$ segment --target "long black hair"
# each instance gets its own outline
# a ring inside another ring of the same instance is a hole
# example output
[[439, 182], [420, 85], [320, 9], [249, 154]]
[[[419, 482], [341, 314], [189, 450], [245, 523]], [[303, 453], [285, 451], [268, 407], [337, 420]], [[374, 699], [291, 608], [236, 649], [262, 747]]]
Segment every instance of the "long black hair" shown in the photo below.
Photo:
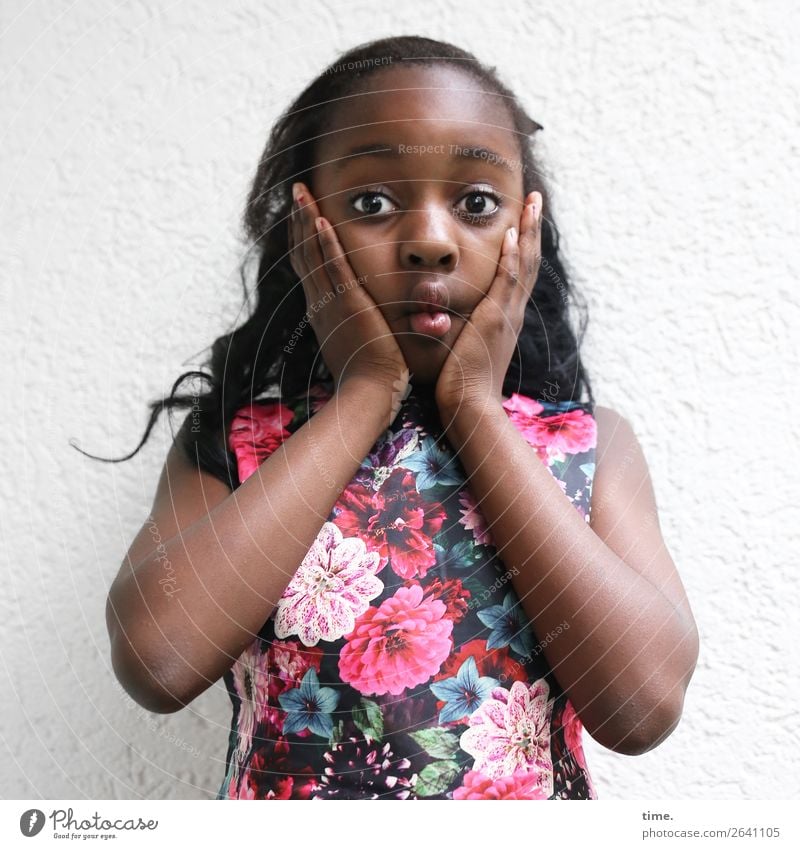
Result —
[[[239, 268], [246, 302], [252, 301], [251, 314], [239, 327], [215, 340], [205, 363], [209, 371], [187, 371], [176, 379], [169, 396], [150, 403], [151, 416], [139, 445], [129, 455], [108, 461], [120, 462], [134, 456], [146, 442], [160, 413], [166, 408], [193, 409], [176, 438], [191, 462], [235, 489], [238, 484], [235, 456], [227, 449], [225, 435], [235, 412], [261, 394], [276, 392], [290, 398], [307, 389], [311, 381], [331, 379], [313, 333], [295, 334], [285, 353], [289, 337], [302, 321], [307, 309], [304, 290], [288, 259], [288, 228], [292, 182], [311, 184], [315, 140], [324, 132], [339, 100], [358, 95], [360, 82], [400, 62], [423, 65], [447, 64], [473, 77], [484, 90], [500, 95], [510, 112], [520, 148], [523, 194], [539, 190], [547, 215], [541, 223], [542, 262], [532, 297], [526, 308], [524, 324], [503, 384], [504, 395], [519, 392], [533, 398], [553, 400], [585, 400], [594, 407], [594, 396], [578, 350], [588, 323], [585, 302], [578, 303], [558, 253], [558, 232], [550, 210], [550, 193], [532, 151], [534, 133], [543, 128], [523, 110], [512, 91], [501, 82], [494, 67], [485, 66], [472, 54], [449, 43], [417, 36], [381, 38], [352, 48], [319, 74], [281, 115], [271, 131], [252, 183], [242, 218], [245, 240], [250, 245]], [[570, 324], [570, 300], [575, 301], [582, 314], [578, 341]], [[207, 384], [205, 391], [177, 393], [183, 382], [197, 378]], [[249, 296], [246, 271], [254, 258], [258, 263], [253, 295]]]

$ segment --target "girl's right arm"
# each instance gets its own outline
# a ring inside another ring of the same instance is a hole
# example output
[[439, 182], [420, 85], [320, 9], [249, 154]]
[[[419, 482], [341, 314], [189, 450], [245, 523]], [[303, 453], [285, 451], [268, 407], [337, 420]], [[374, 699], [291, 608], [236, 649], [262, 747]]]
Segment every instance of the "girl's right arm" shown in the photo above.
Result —
[[113, 668], [122, 685], [137, 702], [151, 711], [162, 713], [179, 710], [219, 679], [262, 628], [341, 494], [392, 417], [392, 388], [383, 383], [356, 378], [342, 382], [328, 402], [269, 456], [234, 492], [214, 477], [194, 467], [177, 444], [172, 445], [156, 493], [152, 513], [136, 537], [108, 593], [106, 612]]
[[394, 335], [376, 304], [354, 273], [332, 226], [319, 217], [316, 202], [306, 186], [298, 183], [288, 225], [289, 256], [305, 291], [310, 323], [336, 387], [328, 402], [280, 446], [232, 494], [222, 482], [192, 466], [177, 445], [172, 446], [159, 483], [152, 513], [132, 544], [108, 595], [106, 610], [113, 669], [134, 700], [156, 713], [178, 711], [222, 676], [263, 627], [341, 494], [374, 444], [396, 415], [395, 399], [402, 396], [409, 382], [409, 372]]

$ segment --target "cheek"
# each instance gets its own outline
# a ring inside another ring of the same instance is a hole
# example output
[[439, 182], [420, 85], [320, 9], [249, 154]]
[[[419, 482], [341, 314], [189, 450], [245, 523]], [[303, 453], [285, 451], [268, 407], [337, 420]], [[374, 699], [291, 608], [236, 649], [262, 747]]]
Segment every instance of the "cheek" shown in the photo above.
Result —
[[491, 287], [498, 270], [498, 266], [501, 250], [501, 243], [495, 244], [491, 242], [482, 245], [474, 251], [470, 253], [468, 257], [469, 261], [459, 266], [457, 273], [462, 272], [461, 277], [467, 287], [474, 305], [484, 297]]
[[344, 224], [337, 228], [336, 233], [347, 260], [356, 277], [362, 278], [363, 283], [371, 295], [380, 278], [378, 274], [385, 273], [388, 267], [387, 262], [388, 246], [376, 245], [361, 231]]

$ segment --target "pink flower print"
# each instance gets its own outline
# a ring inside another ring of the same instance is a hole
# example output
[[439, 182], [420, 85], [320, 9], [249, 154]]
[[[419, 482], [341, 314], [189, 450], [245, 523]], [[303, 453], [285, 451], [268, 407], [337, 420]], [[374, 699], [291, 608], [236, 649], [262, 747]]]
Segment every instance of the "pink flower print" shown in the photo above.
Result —
[[511, 776], [494, 779], [475, 771], [470, 771], [465, 774], [463, 785], [453, 791], [453, 800], [545, 800], [549, 798], [539, 785], [538, 773], [521, 770]]
[[234, 689], [241, 701], [238, 722], [238, 733], [237, 748], [233, 755], [238, 765], [244, 760], [251, 744], [256, 725], [267, 715], [269, 707], [268, 692], [269, 673], [268, 664], [268, 655], [260, 651], [260, 640], [256, 639], [244, 650], [234, 663], [231, 669]]
[[454, 623], [445, 617], [446, 605], [439, 599], [423, 598], [423, 588], [418, 584], [410, 587], [402, 586], [377, 608], [371, 607], [360, 617], [353, 632], [340, 653], [339, 670], [341, 678], [361, 693], [366, 695], [401, 694], [405, 688], [416, 686], [429, 680], [439, 669], [452, 650], [451, 634]]
[[549, 686], [543, 677], [530, 686], [516, 680], [510, 690], [500, 687], [494, 688], [489, 696], [470, 717], [469, 727], [460, 738], [460, 747], [475, 758], [473, 769], [491, 778], [500, 778], [513, 775], [518, 769], [536, 773], [538, 786], [549, 797], [553, 792], [553, 767], [550, 754], [550, 725], [553, 704], [549, 699]]
[[576, 454], [588, 451], [596, 446], [596, 420], [581, 409], [577, 409], [552, 416], [539, 418], [538, 439], [538, 444], [544, 444], [549, 455], [564, 459], [566, 454]]
[[475, 539], [478, 544], [493, 545], [493, 540], [485, 519], [471, 493], [466, 487], [461, 492], [459, 496], [459, 500], [462, 506], [461, 512], [464, 518], [459, 521], [468, 530], [472, 530]]
[[525, 436], [525, 428], [531, 426], [544, 409], [542, 404], [530, 397], [517, 393], [513, 393], [510, 397], [502, 403], [502, 407], [506, 410], [509, 418]]
[[286, 427], [294, 417], [293, 411], [278, 402], [249, 404], [238, 411], [231, 423], [228, 440], [230, 450], [237, 456], [240, 484], [257, 470], [262, 461], [268, 456], [290, 435]]
[[334, 641], [353, 631], [357, 617], [368, 609], [369, 602], [383, 592], [384, 584], [375, 574], [379, 563], [379, 554], [367, 551], [364, 541], [356, 537], [344, 538], [338, 526], [326, 521], [278, 603], [274, 623], [275, 636], [282, 638], [297, 634], [304, 645], [313, 647], [319, 640]]
[[548, 416], [541, 416], [544, 407], [532, 399], [514, 393], [503, 405], [513, 423], [528, 442], [537, 449], [540, 457], [549, 464], [554, 460], [564, 461], [566, 454], [575, 454], [588, 451], [596, 446], [597, 435], [595, 418], [579, 408], [566, 412]]

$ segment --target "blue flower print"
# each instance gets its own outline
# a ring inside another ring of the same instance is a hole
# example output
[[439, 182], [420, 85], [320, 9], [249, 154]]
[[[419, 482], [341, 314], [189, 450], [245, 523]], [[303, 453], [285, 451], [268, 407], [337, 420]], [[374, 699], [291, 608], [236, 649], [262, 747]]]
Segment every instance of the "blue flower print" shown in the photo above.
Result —
[[493, 678], [484, 676], [479, 678], [477, 667], [473, 657], [469, 657], [462, 663], [456, 676], [431, 684], [430, 689], [436, 697], [448, 703], [440, 712], [438, 720], [442, 723], [455, 721], [474, 712], [486, 698], [490, 695], [492, 688], [499, 686], [499, 682]]
[[436, 485], [447, 486], [463, 485], [464, 481], [455, 458], [451, 451], [440, 448], [433, 437], [427, 436], [417, 451], [397, 464], [417, 473], [416, 482], [416, 488], [419, 493]]
[[320, 688], [315, 668], [310, 667], [306, 672], [299, 687], [279, 695], [280, 704], [287, 714], [283, 730], [283, 734], [296, 733], [308, 728], [315, 734], [329, 738], [333, 730], [332, 712], [338, 704], [340, 694], [331, 688]]
[[510, 591], [506, 595], [502, 605], [495, 605], [477, 612], [478, 617], [482, 623], [491, 629], [491, 634], [487, 642], [487, 649], [499, 648], [510, 644], [512, 650], [524, 657], [529, 655], [534, 643], [520, 602], [514, 592]]

